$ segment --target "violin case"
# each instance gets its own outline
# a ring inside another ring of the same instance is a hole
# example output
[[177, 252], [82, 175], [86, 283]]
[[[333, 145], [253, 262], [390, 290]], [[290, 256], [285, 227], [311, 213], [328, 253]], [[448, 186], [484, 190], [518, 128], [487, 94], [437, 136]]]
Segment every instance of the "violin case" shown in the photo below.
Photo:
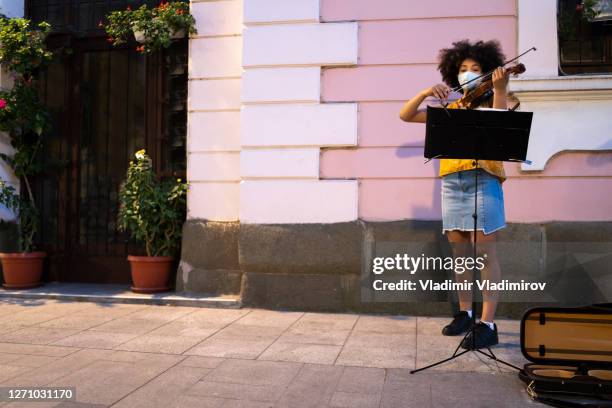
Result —
[[612, 303], [574, 308], [538, 307], [527, 310], [521, 321], [520, 340], [521, 352], [529, 361], [519, 373], [519, 378], [527, 384], [527, 392], [532, 399], [557, 407], [612, 407]]

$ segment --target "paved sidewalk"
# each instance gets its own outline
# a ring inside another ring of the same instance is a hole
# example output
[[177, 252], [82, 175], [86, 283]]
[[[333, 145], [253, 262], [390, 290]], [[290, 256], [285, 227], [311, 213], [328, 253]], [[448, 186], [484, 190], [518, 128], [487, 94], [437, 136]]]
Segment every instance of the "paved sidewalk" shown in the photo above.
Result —
[[[4, 403], [3, 406], [64, 407], [253, 407], [351, 407], [514, 407], [539, 406], [528, 399], [514, 371], [469, 353], [454, 361], [424, 372], [411, 375], [409, 370], [449, 356], [460, 339], [441, 336], [440, 329], [449, 319], [396, 316], [287, 312], [252, 309], [225, 309], [107, 303], [63, 302], [55, 300], [1, 299], [0, 307], [0, 386], [75, 386], [78, 403]], [[516, 365], [524, 364], [519, 347], [518, 321], [499, 320], [500, 344], [493, 349], [497, 356]]]

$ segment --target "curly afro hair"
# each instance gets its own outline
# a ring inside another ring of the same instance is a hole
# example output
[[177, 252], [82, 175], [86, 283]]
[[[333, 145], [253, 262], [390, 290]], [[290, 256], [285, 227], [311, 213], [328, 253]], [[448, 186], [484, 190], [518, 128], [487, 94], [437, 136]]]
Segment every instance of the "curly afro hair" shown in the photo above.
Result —
[[452, 43], [452, 47], [441, 49], [438, 56], [439, 61], [438, 70], [441, 72], [443, 81], [452, 88], [460, 86], [457, 78], [461, 64], [467, 57], [475, 60], [480, 64], [483, 73], [488, 72], [503, 64], [506, 56], [502, 53], [499, 41], [495, 40], [491, 40], [486, 42], [480, 41], [471, 43], [466, 39]]

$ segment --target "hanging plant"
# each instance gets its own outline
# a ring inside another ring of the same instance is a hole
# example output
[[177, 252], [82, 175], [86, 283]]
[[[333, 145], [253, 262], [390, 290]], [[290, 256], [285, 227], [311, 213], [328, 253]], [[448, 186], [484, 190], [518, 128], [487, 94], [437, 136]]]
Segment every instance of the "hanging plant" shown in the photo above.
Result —
[[52, 53], [46, 49], [46, 39], [50, 31], [51, 27], [48, 23], [42, 22], [34, 26], [28, 19], [20, 18], [0, 18], [0, 63], [4, 64], [9, 70], [26, 77], [31, 74], [37, 69], [47, 64], [52, 58]]
[[112, 11], [107, 17], [108, 23], [104, 25], [101, 21], [99, 26], [104, 27], [108, 36], [108, 41], [117, 46], [128, 42], [132, 37], [141, 44], [136, 48], [140, 52], [150, 53], [170, 46], [172, 40], [182, 38], [187, 34], [196, 34], [195, 20], [189, 11], [189, 3], [182, 1], [167, 2], [163, 1], [156, 7], [150, 8], [145, 4], [134, 10], [129, 7], [125, 10]]

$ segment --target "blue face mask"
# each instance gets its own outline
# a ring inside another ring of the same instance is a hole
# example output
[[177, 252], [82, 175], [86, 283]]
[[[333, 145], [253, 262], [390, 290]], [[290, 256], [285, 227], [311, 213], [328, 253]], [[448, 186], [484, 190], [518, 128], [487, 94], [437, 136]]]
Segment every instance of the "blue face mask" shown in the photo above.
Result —
[[462, 85], [466, 82], [470, 81], [475, 78], [479, 76], [480, 74], [473, 72], [468, 70], [468, 71], [463, 72], [458, 75], [458, 80], [459, 84], [463, 87], [464, 93], [475, 88], [479, 84], [481, 80], [479, 79], [471, 82], [465, 85]]

